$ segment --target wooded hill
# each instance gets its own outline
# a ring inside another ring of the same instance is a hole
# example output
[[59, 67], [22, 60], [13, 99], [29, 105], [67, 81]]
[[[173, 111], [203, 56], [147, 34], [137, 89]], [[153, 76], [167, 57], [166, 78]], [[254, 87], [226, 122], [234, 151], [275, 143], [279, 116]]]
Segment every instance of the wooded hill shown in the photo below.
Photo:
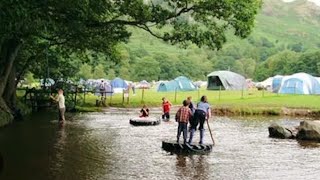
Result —
[[[188, 76], [194, 80], [205, 80], [208, 73], [215, 70], [231, 70], [237, 72], [255, 80], [260, 80], [278, 74], [289, 74], [299, 72], [307, 72], [317, 76], [320, 76], [320, 64], [316, 65], [320, 59], [320, 52], [315, 52], [320, 46], [320, 8], [314, 4], [310, 2], [299, 0], [288, 4], [278, 0], [265, 0], [260, 12], [256, 19], [256, 25], [251, 35], [246, 39], [241, 39], [230, 34], [227, 42], [220, 51], [214, 51], [204, 48], [199, 48], [194, 45], [188, 45], [185, 50], [184, 47], [173, 46], [162, 41], [152, 36], [146, 32], [136, 29], [132, 29], [132, 36], [128, 43], [119, 47], [121, 56], [119, 63], [103, 63], [100, 68], [104, 69], [107, 78], [112, 78], [117, 76], [136, 81], [144, 79], [149, 80], [162, 80], [171, 79], [179, 75], [184, 75]], [[93, 72], [95, 67], [99, 68], [91, 63]], [[80, 76], [86, 78], [85, 73]], [[101, 74], [95, 77], [102, 77]]]

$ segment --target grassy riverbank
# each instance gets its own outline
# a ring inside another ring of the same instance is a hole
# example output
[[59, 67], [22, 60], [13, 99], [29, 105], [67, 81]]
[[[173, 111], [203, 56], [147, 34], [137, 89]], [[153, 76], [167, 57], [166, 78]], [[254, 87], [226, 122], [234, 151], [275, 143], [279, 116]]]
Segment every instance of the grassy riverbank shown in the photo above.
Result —
[[[294, 114], [305, 114], [301, 110], [316, 114], [320, 113], [320, 96], [306, 95], [283, 95], [262, 91], [253, 90], [241, 91], [209, 91], [202, 89], [198, 91], [180, 92], [171, 92], [161, 93], [157, 92], [153, 89], [149, 90], [145, 90], [143, 98], [142, 97], [142, 90], [137, 90], [135, 95], [130, 92], [128, 101], [127, 97], [123, 99], [123, 94], [117, 94], [108, 98], [106, 102], [108, 106], [116, 107], [135, 108], [141, 107], [144, 104], [150, 107], [157, 107], [161, 106], [161, 98], [164, 97], [168, 98], [174, 105], [180, 105], [183, 100], [188, 96], [192, 96], [194, 101], [197, 102], [202, 95], [207, 95], [210, 103], [214, 106], [214, 113], [224, 115], [222, 114], [237, 115], [277, 115], [294, 113], [291, 110], [295, 110]], [[96, 107], [96, 99], [100, 99], [98, 97], [91, 94], [87, 94], [84, 100], [83, 95], [79, 98], [77, 106], [80, 111], [98, 111], [103, 110], [99, 107]]]

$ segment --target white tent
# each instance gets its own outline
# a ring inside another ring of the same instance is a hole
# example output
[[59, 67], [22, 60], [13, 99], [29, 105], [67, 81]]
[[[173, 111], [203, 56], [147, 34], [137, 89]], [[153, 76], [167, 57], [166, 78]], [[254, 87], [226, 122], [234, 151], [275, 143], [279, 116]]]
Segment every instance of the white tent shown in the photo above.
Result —
[[267, 90], [271, 91], [272, 89], [272, 87], [273, 77], [270, 77], [264, 80], [265, 81], [259, 82], [257, 83], [256, 86], [258, 89], [261, 88], [267, 89]]

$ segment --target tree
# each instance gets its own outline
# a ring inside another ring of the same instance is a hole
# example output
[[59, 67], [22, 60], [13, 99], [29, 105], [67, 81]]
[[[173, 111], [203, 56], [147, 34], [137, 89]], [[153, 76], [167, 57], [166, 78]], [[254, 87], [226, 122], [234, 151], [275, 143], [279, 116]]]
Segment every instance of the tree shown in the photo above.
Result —
[[309, 51], [311, 52], [306, 52], [302, 54], [301, 55], [294, 65], [292, 67], [295, 72], [303, 72], [308, 73], [315, 76], [319, 76], [320, 75], [318, 71], [318, 65], [320, 57], [320, 51]]
[[82, 64], [78, 73], [78, 76], [81, 78], [86, 80], [89, 79], [93, 78], [92, 71], [92, 67], [89, 65], [85, 63], [83, 65]]
[[243, 75], [247, 78], [252, 78], [254, 74], [256, 66], [256, 61], [254, 59], [248, 58], [250, 59], [241, 59], [236, 61], [234, 65], [234, 68], [235, 72], [239, 72], [238, 73]]
[[107, 78], [110, 80], [114, 79], [115, 77], [116, 79], [116, 75], [114, 69], [109, 69], [108, 71]]
[[159, 61], [160, 71], [159, 75], [157, 79], [162, 80], [169, 80], [173, 79], [177, 76], [177, 72], [176, 61], [174, 58], [170, 57], [167, 55], [163, 53], [158, 53], [153, 56], [153, 57], [158, 63]]
[[[139, 0], [133, 1], [116, 1], [94, 0], [85, 1], [79, 0], [72, 0], [56, 1], [52, 0], [44, 1], [33, 0], [27, 1], [9, 0], [11, 1], [1, 1], [0, 6], [0, 102], [0, 116], [12, 119], [15, 107], [16, 70], [21, 68], [20, 64], [32, 64], [38, 59], [40, 67], [46, 64], [39, 58], [30, 58], [50, 47], [56, 48], [60, 50], [59, 54], [83, 53], [87, 49], [97, 52], [103, 52], [108, 56], [112, 56], [116, 51], [116, 45], [122, 42], [126, 42], [131, 35], [127, 27], [130, 26], [142, 29], [156, 37], [173, 44], [181, 44], [194, 43], [200, 47], [207, 46], [212, 49], [219, 49], [226, 40], [225, 32], [231, 28], [236, 36], [247, 37], [250, 33], [254, 24], [254, 18], [261, 4], [260, 0], [233, 1], [191, 0], [180, 1], [170, 0], [156, 2]], [[29, 56], [21, 58], [22, 54]], [[183, 16], [190, 18], [178, 18]], [[163, 29], [159, 33], [157, 29]]]
[[260, 81], [272, 76], [279, 75], [286, 75], [296, 73], [296, 65], [298, 61], [299, 57], [299, 54], [295, 52], [287, 50], [285, 50], [270, 57], [264, 62], [257, 67], [255, 74], [256, 79]]
[[119, 71], [119, 77], [121, 77], [123, 79], [127, 80], [131, 80], [130, 73], [128, 68], [124, 66], [122, 66]]
[[105, 74], [103, 65], [101, 64], [99, 64], [99, 65], [95, 67], [93, 74], [93, 78], [96, 79], [102, 79], [106, 78], [106, 74]]
[[158, 76], [161, 70], [160, 69], [159, 64], [156, 60], [149, 56], [148, 56], [141, 59], [139, 59], [135, 65], [135, 69], [139, 69], [137, 70], [139, 71], [135, 72], [135, 80], [137, 81], [146, 80], [150, 82], [150, 81], [154, 80], [158, 80]]

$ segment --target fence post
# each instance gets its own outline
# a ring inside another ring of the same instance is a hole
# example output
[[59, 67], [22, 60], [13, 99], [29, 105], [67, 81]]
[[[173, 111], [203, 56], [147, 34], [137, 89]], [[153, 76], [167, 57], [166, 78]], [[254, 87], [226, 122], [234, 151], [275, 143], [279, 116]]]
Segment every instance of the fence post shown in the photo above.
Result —
[[219, 87], [219, 94], [218, 99], [220, 102], [221, 96], [221, 84]]
[[242, 85], [241, 98], [242, 100], [244, 97], [244, 87]]
[[85, 104], [86, 91], [86, 88], [84, 91], [84, 95], [83, 104]]
[[264, 93], [265, 89], [263, 87], [262, 89], [262, 97], [264, 97]]
[[122, 98], [122, 104], [124, 104], [124, 93], [125, 93], [123, 89]]
[[144, 88], [142, 88], [142, 97], [141, 102], [144, 102]]
[[175, 88], [175, 103], [177, 102], [177, 98], [176, 100], [177, 96], [177, 88]]

